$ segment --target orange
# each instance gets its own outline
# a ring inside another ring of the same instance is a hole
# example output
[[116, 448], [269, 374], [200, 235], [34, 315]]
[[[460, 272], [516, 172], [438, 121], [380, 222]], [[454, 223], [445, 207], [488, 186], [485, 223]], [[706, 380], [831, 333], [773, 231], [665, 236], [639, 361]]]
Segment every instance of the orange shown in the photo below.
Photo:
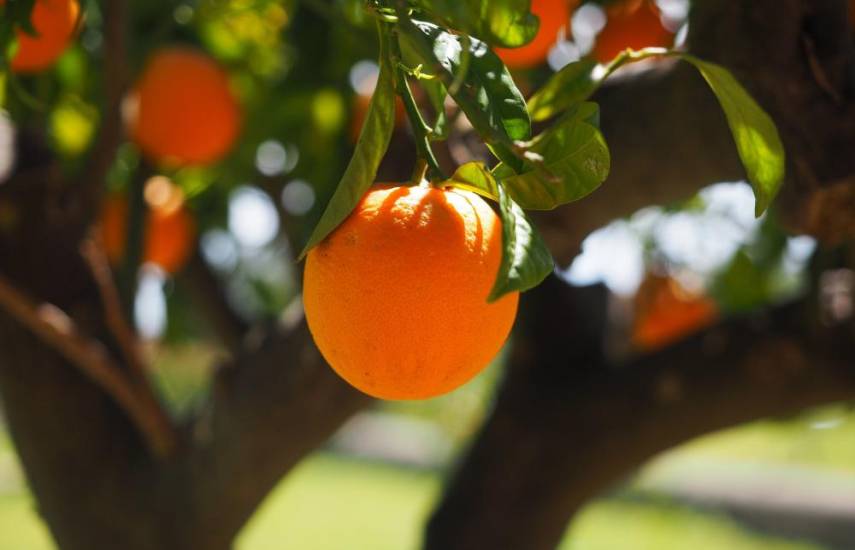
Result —
[[386, 399], [425, 399], [453, 391], [485, 368], [501, 348], [508, 335], [516, 314], [519, 293], [511, 293], [492, 303], [486, 302], [499, 268], [502, 252], [501, 221], [482, 198], [468, 191], [396, 186], [371, 189], [344, 223], [308, 254], [305, 269], [303, 298], [308, 326], [320, 351], [335, 371], [351, 384], [369, 395]]
[[[184, 203], [183, 193], [166, 178], [162, 176], [155, 176], [147, 182], [144, 191], [144, 196], [148, 209], [148, 213], [145, 224], [143, 261], [156, 264], [167, 273], [175, 273], [183, 267], [194, 247], [196, 233], [194, 220]], [[123, 260], [127, 236], [128, 204], [125, 195], [115, 194], [106, 199], [102, 209], [101, 220], [101, 232], [107, 258], [116, 266]]]
[[229, 152], [238, 137], [242, 111], [231, 90], [227, 73], [212, 59], [204, 54], [188, 48], [173, 47], [159, 51], [150, 58], [129, 97], [127, 114], [131, 137], [150, 160], [173, 165], [205, 165], [215, 162]]
[[633, 329], [632, 338], [635, 345], [640, 349], [649, 351], [665, 347], [713, 323], [718, 314], [716, 304], [705, 296], [687, 291], [677, 280], [667, 276], [648, 274], [638, 291], [635, 298], [636, 319]]
[[526, 69], [542, 64], [546, 58], [550, 50], [556, 42], [561, 29], [567, 26], [572, 12], [578, 4], [579, 0], [531, 0], [531, 11], [540, 18], [540, 26], [538, 32], [532, 41], [525, 45], [515, 48], [495, 48], [496, 53], [508, 67], [515, 69]]
[[606, 25], [597, 37], [593, 52], [594, 57], [601, 63], [608, 63], [621, 52], [628, 48], [636, 50], [648, 47], [667, 47], [673, 45], [673, 33], [662, 25], [659, 11], [654, 2], [650, 0], [627, 0], [617, 3], [607, 8], [608, 19]]
[[[32, 36], [19, 29], [17, 33], [18, 48], [11, 62], [11, 68], [14, 72], [23, 73], [38, 72], [49, 68], [66, 49], [74, 36], [80, 12], [80, 8], [77, 0], [36, 0], [31, 15], [31, 22], [37, 36]], [[0, 5], [5, 4], [5, 0], [0, 0]]]

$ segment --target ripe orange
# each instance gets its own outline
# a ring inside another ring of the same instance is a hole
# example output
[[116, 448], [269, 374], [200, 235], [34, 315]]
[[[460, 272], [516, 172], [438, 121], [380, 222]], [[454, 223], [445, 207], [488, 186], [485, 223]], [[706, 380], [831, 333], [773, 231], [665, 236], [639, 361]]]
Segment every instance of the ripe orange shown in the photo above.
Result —
[[705, 296], [687, 291], [680, 283], [671, 277], [649, 274], [642, 283], [635, 297], [635, 307], [636, 317], [632, 335], [633, 343], [640, 349], [649, 351], [662, 348], [682, 339], [694, 332], [713, 323], [718, 314], [716, 304]]
[[[195, 244], [195, 221], [185, 205], [182, 191], [163, 176], [155, 176], [147, 182], [144, 191], [144, 197], [148, 207], [148, 216], [145, 223], [143, 261], [156, 264], [167, 273], [175, 273], [185, 264]], [[124, 256], [127, 235], [128, 205], [127, 198], [123, 195], [115, 194], [106, 199], [102, 209], [101, 220], [101, 232], [107, 258], [115, 265], [119, 264]]]
[[594, 57], [601, 63], [608, 63], [621, 52], [628, 48], [636, 50], [648, 47], [667, 47], [673, 44], [673, 33], [663, 26], [658, 8], [652, 0], [626, 0], [617, 3], [607, 8], [608, 21], [606, 25], [597, 37], [593, 52]]
[[303, 298], [308, 325], [321, 353], [337, 373], [363, 392], [383, 399], [424, 399], [443, 394], [459, 387], [485, 368], [501, 348], [514, 322], [519, 293], [508, 294], [492, 304], [486, 301], [499, 268], [502, 252], [501, 221], [482, 198], [467, 191], [395, 186], [371, 189], [346, 221], [307, 255]]
[[[31, 23], [38, 36], [32, 36], [21, 30], [17, 31], [18, 48], [11, 62], [11, 68], [14, 72], [23, 73], [38, 72], [49, 68], [64, 51], [74, 36], [80, 12], [80, 8], [77, 0], [36, 0], [31, 16]], [[0, 0], [0, 5], [5, 4], [5, 0]]]
[[175, 165], [204, 165], [217, 161], [231, 149], [238, 136], [241, 118], [240, 107], [230, 88], [228, 75], [214, 60], [204, 54], [188, 48], [173, 47], [159, 51], [150, 58], [129, 97], [127, 115], [132, 138], [148, 158], [155, 161]]
[[496, 53], [508, 67], [515, 69], [522, 69], [534, 67], [544, 62], [551, 48], [557, 41], [558, 35], [562, 28], [568, 25], [571, 14], [578, 4], [580, 0], [531, 0], [531, 11], [540, 18], [540, 26], [537, 34], [533, 40], [526, 45], [516, 48], [495, 48]]

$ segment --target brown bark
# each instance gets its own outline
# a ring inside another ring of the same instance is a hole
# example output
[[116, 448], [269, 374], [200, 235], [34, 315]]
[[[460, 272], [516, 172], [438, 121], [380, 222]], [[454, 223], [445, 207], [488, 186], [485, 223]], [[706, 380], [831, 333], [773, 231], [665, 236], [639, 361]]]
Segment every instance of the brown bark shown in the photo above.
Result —
[[855, 397], [855, 331], [852, 325], [833, 327], [809, 326], [816, 318], [808, 300], [720, 324], [666, 350], [623, 363], [610, 362], [601, 355], [602, 327], [590, 314], [592, 305], [603, 306], [601, 288], [573, 288], [553, 278], [525, 296], [509, 368], [492, 414], [460, 466], [428, 528], [426, 548], [548, 549], [557, 546], [570, 518], [584, 503], [622, 479], [651, 456], [695, 436], [759, 418], [792, 414], [807, 407]]
[[[855, 349], [852, 328], [823, 329], [809, 301], [724, 324], [661, 353], [616, 365], [598, 355], [600, 334], [591, 334], [590, 311], [603, 311], [604, 303], [590, 308], [591, 289], [572, 290], [553, 280], [523, 299], [508, 375], [501, 387], [497, 404], [449, 487], [428, 527], [426, 548], [552, 548], [558, 543], [569, 519], [585, 501], [613, 485], [654, 454], [703, 433], [761, 417], [788, 414], [813, 405], [855, 397]], [[830, 244], [855, 238], [855, 100], [855, 51], [846, 21], [846, 1], [695, 0], [690, 19], [690, 51], [729, 68], [777, 121], [788, 156], [788, 178], [776, 206], [793, 231], [811, 233]], [[687, 67], [675, 66], [611, 84], [600, 93], [602, 128], [612, 150], [613, 170], [603, 187], [581, 203], [536, 218], [559, 262], [566, 263], [577, 251], [584, 236], [604, 223], [648, 205], [688, 199], [700, 186], [743, 176], [723, 115], [699, 78]]]
[[[280, 477], [307, 453], [322, 443], [341, 422], [370, 401], [338, 379], [320, 358], [302, 321], [293, 327], [271, 328], [260, 343], [249, 338], [232, 363], [219, 369], [209, 405], [186, 421], [178, 453], [162, 462], [152, 456], [122, 408], [71, 363], [4, 311], [0, 318], [0, 392], [13, 438], [42, 515], [62, 548], [81, 549], [121, 547], [131, 549], [228, 548], [240, 527]], [[105, 320], [99, 289], [78, 248], [86, 233], [62, 211], [47, 214], [54, 207], [50, 186], [37, 174], [19, 175], [0, 189], [0, 201], [27, 213], [0, 234], [0, 266], [13, 284], [69, 313], [79, 329], [101, 342], [118, 366], [122, 355]]]
[[[846, 2], [839, 0], [694, 0], [690, 18], [689, 51], [704, 59], [725, 65], [771, 115], [778, 126], [788, 157], [788, 176], [776, 205], [793, 232], [810, 233], [832, 243], [855, 237], [855, 157], [851, 153], [855, 139], [855, 49], [852, 30], [847, 26]], [[722, 111], [701, 77], [685, 63], [667, 64], [638, 77], [616, 78], [595, 97], [601, 108], [601, 127], [611, 149], [612, 171], [603, 186], [581, 202], [537, 215], [536, 220], [558, 262], [565, 266], [576, 253], [583, 238], [596, 228], [651, 204], [666, 204], [690, 198], [700, 187], [722, 181], [735, 181], [745, 177]]]

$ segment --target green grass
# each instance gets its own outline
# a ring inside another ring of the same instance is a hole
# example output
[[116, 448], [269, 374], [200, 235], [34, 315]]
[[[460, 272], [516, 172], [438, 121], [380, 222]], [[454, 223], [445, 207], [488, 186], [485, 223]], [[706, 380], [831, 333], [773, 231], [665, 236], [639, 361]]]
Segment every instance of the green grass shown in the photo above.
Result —
[[725, 516], [700, 513], [689, 509], [664, 503], [635, 503], [616, 500], [597, 501], [586, 508], [576, 519], [568, 531], [560, 550], [821, 550], [822, 547], [806, 543], [791, 542], [747, 531]]
[[[418, 548], [423, 524], [440, 489], [439, 475], [361, 462], [318, 453], [298, 467], [274, 492], [241, 535], [236, 550], [414, 550]], [[662, 502], [642, 503], [620, 500], [602, 500], [594, 503], [583, 511], [571, 527], [560, 550], [819, 550], [816, 546], [771, 538], [746, 531], [726, 517], [701, 513]], [[0, 550], [55, 550], [43, 525], [39, 522], [29, 497], [20, 492], [0, 497]]]
[[54, 545], [45, 526], [38, 517], [32, 500], [25, 494], [18, 493], [9, 495], [0, 495], [0, 550], [55, 550]]
[[238, 550], [280, 550], [284, 549], [331, 550], [398, 550], [417, 549], [420, 539], [420, 528], [429, 512], [439, 490], [439, 479], [433, 474], [393, 468], [321, 455], [317, 455], [302, 465], [279, 486], [244, 531], [237, 544]]

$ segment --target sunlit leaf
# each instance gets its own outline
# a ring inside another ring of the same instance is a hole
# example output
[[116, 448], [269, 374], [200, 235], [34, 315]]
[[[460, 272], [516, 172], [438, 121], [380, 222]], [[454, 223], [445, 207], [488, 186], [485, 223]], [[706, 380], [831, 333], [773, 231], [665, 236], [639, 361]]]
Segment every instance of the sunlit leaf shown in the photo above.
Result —
[[545, 120], [574, 105], [587, 99], [600, 84], [600, 80], [595, 75], [596, 61], [586, 58], [567, 65], [551, 77], [530, 99], [528, 103], [529, 111], [533, 120], [538, 121]]
[[756, 201], [755, 213], [758, 217], [768, 208], [783, 183], [786, 163], [784, 148], [774, 122], [726, 68], [685, 53], [668, 51], [661, 48], [650, 48], [634, 52], [623, 52], [604, 68], [590, 62], [581, 61], [569, 65], [554, 75], [531, 99], [529, 107], [534, 120], [544, 120], [590, 97], [608, 76], [623, 65], [652, 57], [665, 55], [685, 60], [698, 69], [720, 102], [735, 141], [739, 155], [755, 193]]
[[445, 26], [479, 38], [491, 44], [506, 47], [516, 47], [526, 44], [534, 38], [539, 28], [539, 19], [530, 12], [530, 0], [415, 0], [414, 4], [431, 15], [434, 20]]
[[499, 192], [497, 183], [495, 178], [488, 168], [482, 162], [469, 162], [459, 167], [446, 184], [450, 186], [468, 190], [498, 202], [499, 200]]
[[481, 162], [468, 162], [459, 168], [445, 185], [470, 191], [498, 202], [503, 226], [503, 249], [502, 260], [497, 277], [488, 299], [493, 302], [509, 292], [527, 290], [536, 286], [552, 271], [554, 264], [550, 253], [536, 229], [528, 219], [520, 206], [514, 202], [509, 193], [499, 185], [491, 172]]
[[436, 70], [451, 94], [475, 128], [482, 136], [499, 159], [517, 169], [522, 169], [521, 165], [511, 148], [512, 141], [527, 140], [531, 137], [531, 125], [524, 98], [516, 86], [509, 72], [502, 62], [485, 43], [475, 39], [468, 39], [469, 47], [464, 53], [465, 38], [447, 32], [433, 24], [415, 21], [414, 24], [402, 26], [406, 33], [402, 37], [429, 70]]
[[580, 199], [595, 190], [607, 178], [610, 167], [610, 154], [606, 143], [598, 128], [593, 124], [598, 116], [598, 107], [592, 103], [582, 103], [576, 110], [538, 138], [529, 150], [543, 157], [540, 166], [528, 162], [523, 173], [515, 174], [505, 166], [500, 164], [493, 173], [501, 182], [516, 203], [525, 209], [548, 210], [560, 205]]
[[488, 300], [493, 301], [510, 292], [527, 290], [536, 286], [552, 272], [554, 263], [549, 251], [536, 229], [528, 219], [525, 213], [502, 187], [498, 186], [500, 214], [503, 224], [503, 254], [497, 278]]
[[756, 197], [755, 213], [758, 217], [766, 210], [780, 189], [785, 173], [785, 152], [776, 127], [769, 115], [758, 105], [727, 69], [684, 53], [681, 57], [696, 67], [710, 86], [722, 106], [735, 141], [739, 155], [745, 168]]
[[303, 256], [345, 220], [374, 181], [378, 167], [388, 147], [395, 121], [395, 94], [394, 69], [389, 53], [389, 38], [387, 30], [381, 30], [380, 73], [354, 153], [331, 199], [301, 254]]

